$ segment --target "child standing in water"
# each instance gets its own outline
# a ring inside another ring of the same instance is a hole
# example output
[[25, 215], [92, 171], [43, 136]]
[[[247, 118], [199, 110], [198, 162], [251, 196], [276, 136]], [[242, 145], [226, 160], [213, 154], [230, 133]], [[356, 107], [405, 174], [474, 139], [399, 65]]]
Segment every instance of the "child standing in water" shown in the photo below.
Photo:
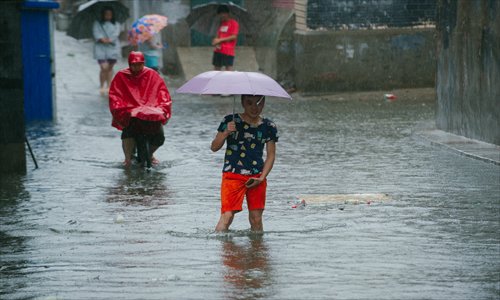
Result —
[[[244, 197], [246, 196], [249, 213], [249, 220], [252, 231], [259, 232], [263, 231], [262, 217], [265, 206], [267, 182], [266, 178], [271, 171], [275, 160], [276, 152], [276, 143], [279, 137], [276, 125], [270, 120], [260, 116], [265, 104], [265, 97], [257, 95], [241, 95], [241, 102], [244, 112], [239, 114], [227, 115], [219, 126], [217, 134], [211, 144], [211, 150], [215, 152], [220, 150], [227, 141], [224, 162], [221, 189], [221, 215], [215, 230], [219, 232], [227, 231], [233, 220], [235, 214], [241, 211]], [[264, 161], [264, 147], [267, 151]]]

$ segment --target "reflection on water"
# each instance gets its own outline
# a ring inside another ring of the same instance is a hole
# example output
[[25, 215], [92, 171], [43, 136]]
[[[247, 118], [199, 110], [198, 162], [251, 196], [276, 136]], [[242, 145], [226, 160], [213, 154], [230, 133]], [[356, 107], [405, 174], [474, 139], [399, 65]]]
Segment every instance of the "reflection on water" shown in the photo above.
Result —
[[18, 175], [0, 176], [0, 279], [0, 297], [6, 291], [10, 291], [19, 289], [25, 286], [27, 282], [26, 278], [18, 275], [23, 273], [27, 263], [25, 258], [18, 254], [26, 251], [26, 237], [15, 233], [17, 228], [23, 225], [23, 216], [27, 211], [24, 202], [29, 200], [29, 193], [25, 190], [24, 181], [24, 176]]
[[164, 173], [153, 170], [149, 173], [143, 168], [133, 166], [133, 168], [125, 169], [117, 181], [116, 185], [109, 189], [109, 193], [107, 199], [108, 202], [120, 202], [127, 205], [158, 206], [172, 204], [174, 194], [168, 188], [168, 184], [166, 181], [166, 176]]
[[247, 241], [235, 241], [232, 237], [223, 241], [221, 254], [222, 262], [225, 268], [223, 272], [225, 296], [229, 299], [266, 299], [270, 296], [269, 291], [272, 281], [271, 275], [272, 273], [271, 265], [269, 261], [270, 257], [269, 250], [262, 235], [251, 235]]

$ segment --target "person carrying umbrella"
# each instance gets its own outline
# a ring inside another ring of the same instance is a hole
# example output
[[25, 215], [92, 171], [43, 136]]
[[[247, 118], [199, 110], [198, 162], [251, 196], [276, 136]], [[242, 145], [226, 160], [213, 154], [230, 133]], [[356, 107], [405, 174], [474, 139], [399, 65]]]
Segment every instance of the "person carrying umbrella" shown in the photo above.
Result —
[[221, 70], [223, 65], [227, 71], [231, 71], [233, 68], [235, 53], [235, 47], [237, 42], [237, 38], [239, 30], [239, 25], [237, 21], [230, 17], [230, 11], [228, 5], [219, 5], [217, 9], [217, 14], [221, 20], [220, 25], [217, 31], [217, 36], [212, 41], [212, 45], [215, 46], [212, 62], [215, 70]]
[[[265, 103], [265, 97], [258, 95], [241, 95], [241, 102], [244, 112], [240, 114], [230, 114], [225, 117], [218, 128], [218, 132], [211, 144], [211, 150], [215, 152], [221, 149], [223, 145], [227, 143], [224, 161], [221, 189], [221, 215], [215, 230], [219, 232], [227, 231], [233, 220], [235, 214], [241, 211], [244, 197], [246, 196], [249, 212], [249, 219], [252, 231], [259, 232], [263, 231], [262, 217], [265, 206], [267, 182], [266, 178], [271, 171], [275, 160], [276, 150], [276, 143], [279, 137], [276, 125], [270, 119], [260, 117]], [[264, 161], [264, 147], [266, 151], [266, 156]]]
[[99, 79], [100, 83], [100, 93], [104, 94], [108, 92], [113, 75], [113, 69], [120, 55], [121, 48], [120, 47], [119, 37], [121, 25], [115, 21], [114, 12], [113, 8], [110, 6], [104, 6], [101, 11], [100, 19], [95, 21], [93, 25], [93, 36], [95, 40], [94, 51], [94, 58], [97, 59], [100, 69]]
[[133, 22], [131, 30], [129, 30], [128, 37], [130, 44], [135, 46], [145, 55], [145, 65], [159, 72], [159, 58], [161, 53], [160, 50], [164, 48], [160, 42], [160, 38], [159, 34], [162, 29], [167, 26], [167, 17], [155, 14], [146, 15]]
[[[129, 68], [120, 70], [112, 80], [109, 95], [109, 105], [112, 116], [112, 126], [122, 131], [121, 137], [123, 150], [125, 158], [124, 165], [130, 167], [136, 144], [135, 137], [138, 133], [145, 133], [152, 136], [150, 156], [163, 144], [165, 139], [162, 125], [165, 125], [171, 116], [171, 107], [172, 101], [168, 89], [160, 75], [154, 70], [144, 66], [145, 59], [143, 53], [132, 51], [128, 58]], [[160, 163], [152, 156], [152, 160], [154, 164]]]

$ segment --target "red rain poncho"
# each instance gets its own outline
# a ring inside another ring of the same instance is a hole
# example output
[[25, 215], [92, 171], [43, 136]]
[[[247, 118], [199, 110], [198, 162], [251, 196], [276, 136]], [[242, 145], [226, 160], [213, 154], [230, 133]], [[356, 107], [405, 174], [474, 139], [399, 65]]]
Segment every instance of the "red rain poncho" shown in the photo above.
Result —
[[109, 94], [109, 105], [111, 113], [113, 117], [112, 126], [120, 130], [128, 126], [131, 118], [132, 117], [148, 121], [158, 121], [165, 125], [171, 115], [171, 98], [168, 90], [163, 80], [155, 70], [145, 67], [140, 73], [134, 76], [129, 68], [121, 70], [116, 74], [111, 83]]

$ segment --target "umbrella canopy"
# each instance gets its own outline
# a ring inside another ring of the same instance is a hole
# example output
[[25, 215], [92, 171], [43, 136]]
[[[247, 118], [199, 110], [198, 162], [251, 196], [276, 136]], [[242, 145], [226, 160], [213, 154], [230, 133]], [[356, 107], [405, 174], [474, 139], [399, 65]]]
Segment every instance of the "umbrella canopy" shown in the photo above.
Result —
[[253, 34], [254, 28], [251, 16], [246, 9], [231, 2], [225, 3], [213, 2], [197, 5], [192, 8], [191, 13], [186, 18], [188, 25], [193, 29], [207, 35], [215, 36], [220, 23], [217, 14], [217, 7], [222, 4], [228, 5], [230, 12], [230, 16], [236, 20], [239, 24], [240, 33], [249, 34]]
[[152, 37], [163, 29], [167, 26], [167, 17], [160, 15], [156, 15], [146, 15], [137, 20], [133, 23], [132, 28], [128, 33], [128, 38], [129, 42], [133, 45], [141, 44]]
[[209, 71], [200, 74], [194, 77], [183, 85], [177, 90], [177, 93], [184, 93], [208, 95], [213, 94], [237, 94], [260, 95], [278, 97], [291, 99], [291, 97], [275, 80], [265, 74], [254, 72], [222, 71]]
[[121, 3], [115, 0], [93, 0], [83, 4], [78, 7], [78, 12], [73, 18], [66, 34], [77, 39], [93, 38], [92, 28], [95, 21], [100, 19], [102, 7], [111, 7], [114, 12], [114, 17], [117, 22], [123, 23], [129, 16], [129, 9]]

